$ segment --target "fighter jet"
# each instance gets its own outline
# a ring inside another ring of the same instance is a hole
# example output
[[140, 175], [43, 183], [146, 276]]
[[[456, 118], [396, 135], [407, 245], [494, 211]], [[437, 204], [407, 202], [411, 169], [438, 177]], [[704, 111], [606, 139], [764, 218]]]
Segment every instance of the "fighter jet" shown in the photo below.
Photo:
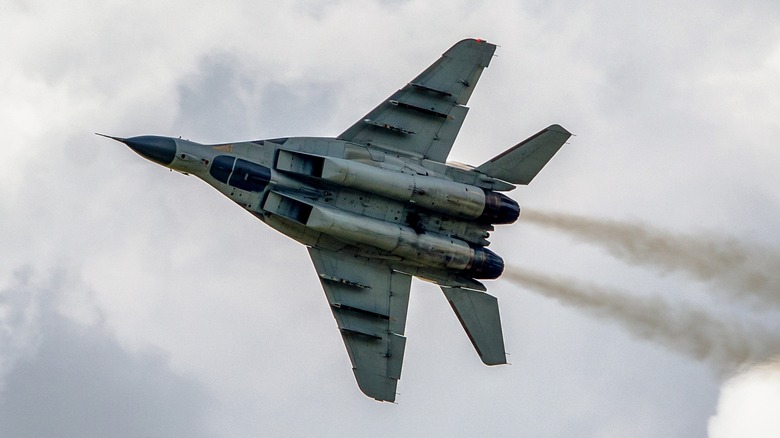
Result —
[[481, 280], [499, 278], [505, 266], [502, 258], [487, 248], [494, 225], [515, 223], [521, 213], [518, 203], [502, 193], [529, 183], [572, 135], [559, 125], [550, 126], [476, 167], [445, 162], [468, 111], [467, 103], [481, 75], [493, 57], [496, 46], [481, 39], [466, 39], [455, 44], [428, 68], [335, 138], [295, 137], [206, 145], [183, 139], [158, 136], [112, 137], [142, 156], [167, 168], [200, 178], [272, 228], [306, 245], [345, 345], [361, 392], [379, 401], [395, 401], [406, 342], [404, 335], [412, 276], [439, 285], [482, 362], [488, 366], [507, 363], [497, 299], [487, 293]]

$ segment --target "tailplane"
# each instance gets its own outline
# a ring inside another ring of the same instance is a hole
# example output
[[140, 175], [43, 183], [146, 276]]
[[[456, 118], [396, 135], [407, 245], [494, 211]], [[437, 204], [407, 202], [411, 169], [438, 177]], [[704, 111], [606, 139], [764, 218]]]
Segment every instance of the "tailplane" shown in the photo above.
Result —
[[452, 308], [483, 363], [487, 365], [507, 364], [497, 299], [487, 293], [459, 288], [441, 287]]

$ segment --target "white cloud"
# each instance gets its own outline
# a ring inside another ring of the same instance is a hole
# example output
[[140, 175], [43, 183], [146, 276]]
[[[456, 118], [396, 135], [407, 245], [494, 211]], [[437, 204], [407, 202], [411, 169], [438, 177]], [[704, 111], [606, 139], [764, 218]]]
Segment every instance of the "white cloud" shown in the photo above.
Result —
[[708, 426], [708, 433], [710, 438], [734, 438], [743, 437], [760, 438], [764, 437], [769, 438], [780, 436], [780, 418], [777, 413], [780, 408], [780, 361], [777, 360], [757, 365], [730, 379], [722, 386], [716, 414], [709, 419]]

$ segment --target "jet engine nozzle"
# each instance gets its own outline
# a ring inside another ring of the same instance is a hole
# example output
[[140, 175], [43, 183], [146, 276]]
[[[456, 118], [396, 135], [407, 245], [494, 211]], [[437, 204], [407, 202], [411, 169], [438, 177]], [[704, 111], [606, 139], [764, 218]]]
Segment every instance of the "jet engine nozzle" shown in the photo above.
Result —
[[520, 214], [520, 208], [517, 202], [505, 195], [496, 192], [485, 190], [485, 207], [481, 215], [478, 220], [482, 222], [493, 224], [510, 224], [515, 222], [518, 218]]
[[503, 273], [504, 267], [504, 262], [502, 258], [489, 249], [482, 247], [474, 248], [474, 255], [472, 260], [469, 265], [465, 270], [472, 278], [479, 279], [496, 279]]

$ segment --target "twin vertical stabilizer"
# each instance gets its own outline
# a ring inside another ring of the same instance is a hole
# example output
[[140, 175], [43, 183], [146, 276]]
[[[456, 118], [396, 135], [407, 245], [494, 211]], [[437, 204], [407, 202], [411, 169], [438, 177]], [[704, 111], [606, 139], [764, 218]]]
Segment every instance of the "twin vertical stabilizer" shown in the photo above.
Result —
[[475, 170], [492, 177], [515, 184], [528, 185], [533, 179], [569, 138], [572, 134], [559, 125], [555, 124], [550, 126], [479, 166]]

